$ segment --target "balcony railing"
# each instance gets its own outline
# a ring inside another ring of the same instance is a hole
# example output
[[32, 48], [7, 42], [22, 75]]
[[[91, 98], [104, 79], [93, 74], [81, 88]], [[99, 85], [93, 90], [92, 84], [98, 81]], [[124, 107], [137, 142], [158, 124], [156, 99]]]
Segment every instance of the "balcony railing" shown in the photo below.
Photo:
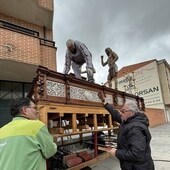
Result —
[[51, 47], [55, 47], [55, 43], [56, 42], [52, 41], [42, 38], [39, 37], [39, 32], [34, 30], [29, 29], [18, 25], [14, 24], [1, 20], [0, 21], [0, 27], [8, 29], [14, 31], [28, 35], [36, 37], [40, 39], [40, 44], [45, 45]]
[[46, 39], [40, 38], [40, 44], [52, 47], [55, 47], [55, 43], [56, 42], [52, 41]]
[[0, 21], [0, 26], [11, 30], [19, 32], [30, 35], [39, 37], [39, 32], [26, 28], [18, 25], [14, 24], [1, 20]]

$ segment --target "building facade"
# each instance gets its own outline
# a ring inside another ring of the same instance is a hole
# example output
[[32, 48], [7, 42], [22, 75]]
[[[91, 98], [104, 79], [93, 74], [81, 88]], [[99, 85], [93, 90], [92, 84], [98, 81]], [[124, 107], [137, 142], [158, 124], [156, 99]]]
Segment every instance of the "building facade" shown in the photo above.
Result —
[[0, 127], [11, 120], [9, 112], [9, 104], [11, 99], [19, 97], [24, 97], [30, 89], [33, 79], [35, 78], [37, 69], [39, 65], [44, 66], [52, 70], [56, 71], [56, 51], [57, 49], [53, 40], [53, 32], [52, 28], [53, 18], [53, 0], [11, 0], [1, 0], [0, 3]]
[[124, 67], [119, 71], [118, 76], [118, 88], [120, 91], [124, 91], [144, 98], [146, 110], [148, 116], [153, 125], [153, 126], [159, 124], [164, 123], [170, 121], [170, 67], [166, 60], [161, 60], [157, 61], [156, 59], [152, 60], [141, 63], [128, 66]]

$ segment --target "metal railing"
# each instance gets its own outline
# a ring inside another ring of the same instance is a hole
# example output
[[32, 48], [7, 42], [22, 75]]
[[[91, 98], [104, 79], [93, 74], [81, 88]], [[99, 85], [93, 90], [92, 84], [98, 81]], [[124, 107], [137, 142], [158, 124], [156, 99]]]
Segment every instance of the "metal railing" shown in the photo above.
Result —
[[16, 31], [30, 35], [34, 36], [39, 37], [39, 32], [26, 28], [18, 25], [14, 24], [1, 20], [0, 21], [0, 27], [8, 28], [8, 29]]
[[40, 38], [40, 44], [50, 46], [51, 47], [55, 47], [55, 43], [56, 42], [52, 41], [46, 39]]

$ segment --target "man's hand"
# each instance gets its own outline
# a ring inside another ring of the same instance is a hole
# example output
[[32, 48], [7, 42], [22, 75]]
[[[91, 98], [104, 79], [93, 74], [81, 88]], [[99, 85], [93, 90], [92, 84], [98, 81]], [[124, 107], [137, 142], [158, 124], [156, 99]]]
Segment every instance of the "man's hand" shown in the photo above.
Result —
[[100, 101], [105, 102], [105, 99], [106, 97], [103, 91], [99, 91], [101, 92], [98, 92], [98, 97], [102, 100]]
[[116, 149], [111, 147], [102, 147], [98, 146], [98, 150], [100, 150], [105, 151], [113, 156], [115, 156]]
[[113, 156], [115, 156], [115, 153], [117, 149], [113, 148], [109, 149], [106, 151]]

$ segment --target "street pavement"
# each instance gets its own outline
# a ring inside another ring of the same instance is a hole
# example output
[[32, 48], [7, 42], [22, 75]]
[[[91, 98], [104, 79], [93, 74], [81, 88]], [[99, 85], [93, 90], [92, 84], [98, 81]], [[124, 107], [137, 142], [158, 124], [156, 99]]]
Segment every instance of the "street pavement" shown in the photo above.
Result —
[[[151, 128], [150, 129], [150, 130], [152, 137], [151, 143], [152, 157], [154, 161], [155, 166], [155, 170], [170, 170], [170, 123], [166, 123], [166, 124], [161, 125]], [[92, 169], [93, 170], [121, 170], [120, 168], [118, 159], [114, 157], [110, 157], [106, 159], [98, 162], [97, 163], [90, 166]]]

